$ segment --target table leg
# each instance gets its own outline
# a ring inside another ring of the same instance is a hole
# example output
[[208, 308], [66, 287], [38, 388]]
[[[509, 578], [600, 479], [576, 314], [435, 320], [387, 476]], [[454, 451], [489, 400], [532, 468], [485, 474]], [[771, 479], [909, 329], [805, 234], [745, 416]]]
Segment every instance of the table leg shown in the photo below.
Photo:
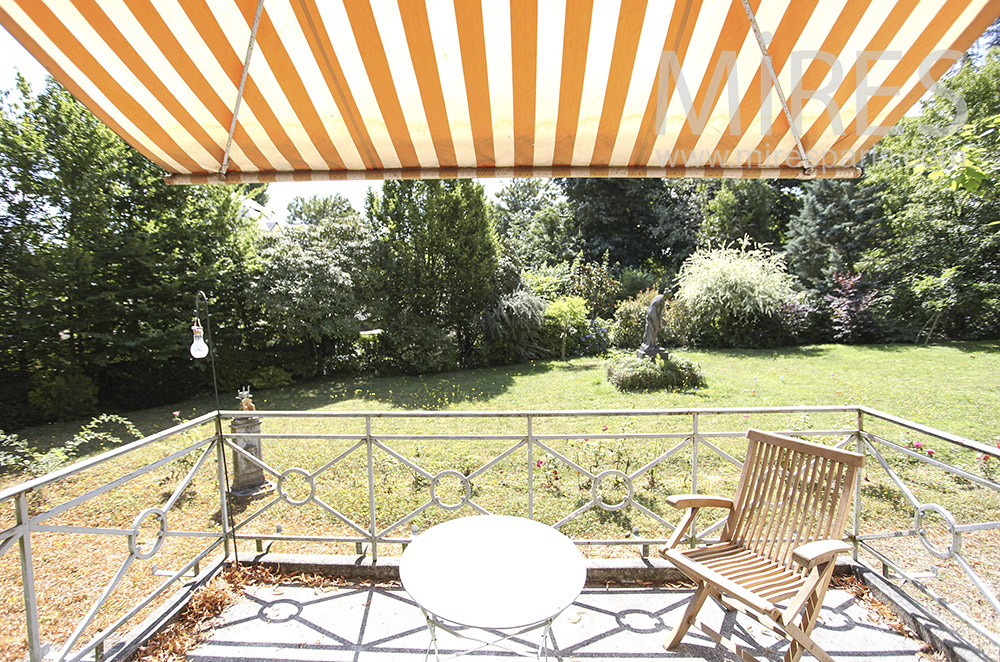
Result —
[[551, 635], [551, 627], [554, 619], [550, 619], [545, 622], [543, 627], [541, 640], [539, 650], [537, 657], [544, 659], [546, 662], [548, 661], [549, 639]]
[[436, 662], [440, 660], [438, 644], [436, 634], [435, 622], [428, 613], [428, 612], [421, 607], [421, 611], [425, 617], [430, 635], [430, 642], [426, 653], [425, 654], [425, 662], [427, 662], [431, 648], [433, 647], [435, 654], [435, 658]]

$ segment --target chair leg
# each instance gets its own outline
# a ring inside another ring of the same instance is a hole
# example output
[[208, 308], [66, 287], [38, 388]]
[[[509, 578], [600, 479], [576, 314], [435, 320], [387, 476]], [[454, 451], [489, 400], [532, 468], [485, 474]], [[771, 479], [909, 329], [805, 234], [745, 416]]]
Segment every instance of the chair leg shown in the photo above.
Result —
[[[820, 612], [827, 588], [830, 582], [830, 576], [822, 577], [818, 588], [808, 600], [803, 610], [799, 626], [786, 627], [786, 631], [791, 635], [792, 639], [789, 647], [782, 662], [797, 662], [807, 649], [822, 662], [833, 662], [832, 658], [827, 654], [812, 640], [810, 636]], [[831, 562], [828, 567], [823, 570], [824, 574], [832, 575], [835, 564]]]
[[703, 582], [699, 582], [697, 590], [690, 600], [685, 610], [674, 629], [671, 638], [663, 644], [663, 649], [670, 650], [679, 644], [690, 627], [695, 617], [709, 595], [710, 589], [707, 584]]

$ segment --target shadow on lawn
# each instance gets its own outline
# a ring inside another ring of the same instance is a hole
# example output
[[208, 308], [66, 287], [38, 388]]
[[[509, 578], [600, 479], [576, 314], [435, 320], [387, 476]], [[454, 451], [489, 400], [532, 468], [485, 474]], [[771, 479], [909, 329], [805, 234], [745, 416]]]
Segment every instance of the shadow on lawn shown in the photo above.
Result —
[[930, 350], [944, 347], [968, 354], [1000, 354], [1000, 343], [993, 341], [935, 341], [926, 346], [921, 346], [910, 344], [891, 344], [869, 345], [863, 346], [867, 349], [882, 352], [899, 352], [912, 349], [916, 347]]
[[441, 410], [457, 405], [465, 406], [485, 403], [502, 394], [511, 387], [518, 376], [543, 374], [555, 368], [548, 363], [534, 362], [525, 364], [414, 376], [369, 377], [364, 376], [327, 380], [318, 380], [264, 392], [258, 402], [269, 410], [310, 410], [342, 402], [357, 400], [409, 410]]
[[773, 358], [792, 357], [797, 358], [820, 357], [831, 352], [834, 346], [812, 345], [772, 348], [750, 349], [742, 348], [694, 348], [699, 351], [708, 352], [716, 356], [741, 359], [750, 358]]

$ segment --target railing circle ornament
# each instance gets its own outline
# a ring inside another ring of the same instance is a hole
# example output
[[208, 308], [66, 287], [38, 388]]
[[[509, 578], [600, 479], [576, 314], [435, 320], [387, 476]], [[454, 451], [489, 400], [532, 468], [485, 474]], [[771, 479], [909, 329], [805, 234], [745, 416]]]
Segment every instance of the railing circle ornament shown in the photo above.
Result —
[[[623, 509], [631, 503], [634, 493], [634, 491], [631, 478], [622, 471], [614, 469], [610, 469], [604, 471], [597, 475], [592, 484], [592, 500], [601, 508], [608, 511], [615, 511]], [[609, 504], [604, 501], [600, 492], [600, 483], [608, 477], [615, 477], [623, 481], [627, 489], [627, 493], [623, 499], [617, 504]]]
[[[315, 497], [316, 489], [315, 479], [306, 470], [296, 467], [284, 471], [279, 477], [277, 483], [277, 491], [281, 498], [291, 505], [298, 506], [306, 504]], [[284, 488], [286, 480], [293, 475], [298, 475], [303, 477], [308, 482], [309, 488], [309, 493], [303, 500], [297, 500], [293, 498], [286, 493]]]
[[[948, 559], [961, 552], [961, 535], [957, 528], [957, 522], [949, 511], [937, 504], [922, 504], [916, 510], [914, 521], [914, 528], [922, 544], [928, 552], [941, 559]], [[942, 517], [952, 538], [952, 543], [946, 550], [942, 551], [929, 541], [922, 527], [923, 516], [928, 511], [936, 513]]]
[[[160, 508], [153, 507], [143, 510], [132, 523], [131, 532], [128, 537], [129, 552], [139, 560], [147, 560], [153, 557], [159, 550], [165, 539], [167, 531], [166, 513]], [[149, 549], [143, 550], [139, 540], [142, 524], [148, 517], [156, 517], [159, 521], [159, 529], [156, 535], [156, 540]]]
[[[446, 510], [455, 510], [463, 506], [468, 504], [471, 497], [471, 482], [467, 476], [456, 470], [449, 469], [440, 472], [431, 479], [430, 484], [430, 494], [432, 502], [436, 505]], [[464, 491], [463, 495], [456, 503], [448, 503], [444, 502], [437, 496], [436, 491], [441, 479], [448, 476], [456, 477], [462, 484]]]

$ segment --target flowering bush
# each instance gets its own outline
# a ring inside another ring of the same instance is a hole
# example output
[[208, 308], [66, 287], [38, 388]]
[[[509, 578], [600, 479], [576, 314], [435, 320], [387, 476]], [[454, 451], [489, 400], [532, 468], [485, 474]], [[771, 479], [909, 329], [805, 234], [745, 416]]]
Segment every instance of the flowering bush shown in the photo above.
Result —
[[610, 348], [609, 329], [609, 323], [605, 320], [598, 318], [589, 321], [589, 329], [578, 337], [578, 346], [574, 354], [577, 356], [592, 356], [604, 354]]
[[922, 442], [918, 440], [918, 441], [907, 440], [906, 447], [912, 450], [931, 458], [936, 454], [936, 450], [927, 446]]
[[[986, 453], [981, 453], [976, 456], [976, 463], [979, 467], [985, 477], [990, 480], [995, 480], [998, 465], [1000, 465], [1000, 459], [994, 457]], [[1000, 443], [997, 443], [997, 448], [1000, 449]]]

